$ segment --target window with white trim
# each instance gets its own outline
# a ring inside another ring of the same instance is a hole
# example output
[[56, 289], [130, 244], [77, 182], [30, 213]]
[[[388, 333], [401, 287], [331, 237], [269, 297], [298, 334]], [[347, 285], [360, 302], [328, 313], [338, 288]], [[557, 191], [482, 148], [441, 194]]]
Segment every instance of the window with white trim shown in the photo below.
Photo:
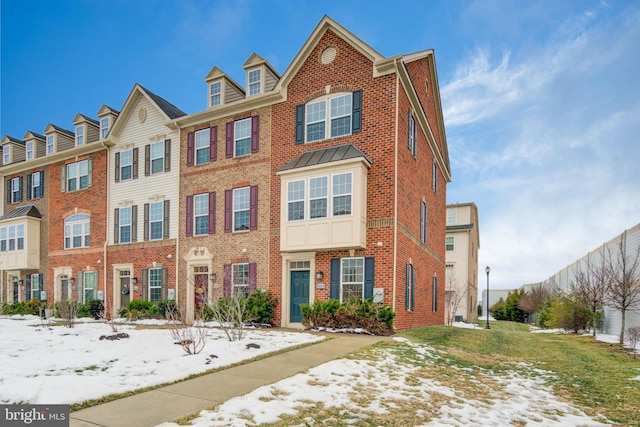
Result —
[[450, 208], [448, 209], [447, 210], [447, 225], [453, 225], [457, 224], [457, 209], [455, 208]]
[[323, 176], [309, 179], [309, 214], [311, 219], [318, 218], [326, 218], [328, 215], [327, 211], [328, 203], [328, 176]]
[[287, 187], [287, 195], [288, 217], [288, 221], [305, 220], [305, 180], [294, 181], [288, 182]]
[[427, 244], [428, 238], [428, 209], [425, 201], [421, 199], [420, 208], [420, 241]]
[[446, 286], [450, 288], [451, 287], [453, 286], [454, 274], [454, 265], [452, 264], [446, 264]]
[[247, 155], [251, 153], [251, 132], [252, 128], [251, 123], [252, 122], [251, 118], [245, 118], [247, 119], [239, 120], [234, 122], [234, 157], [237, 157]]
[[3, 147], [3, 165], [7, 165], [11, 163], [11, 146], [8, 145]]
[[240, 296], [248, 296], [249, 292], [249, 263], [237, 263], [232, 265], [232, 289], [233, 295]]
[[119, 164], [120, 170], [119, 179], [122, 181], [132, 179], [133, 165], [133, 149], [128, 149], [130, 150], [121, 151], [119, 156], [120, 166]]
[[119, 243], [130, 243], [132, 240], [132, 209], [129, 205], [129, 207], [124, 207], [119, 209], [118, 228], [119, 226]]
[[164, 201], [149, 203], [149, 240], [159, 240], [163, 238], [163, 213]]
[[84, 137], [84, 125], [79, 125], [81, 126], [76, 126], [75, 131], [75, 140], [76, 146], [84, 145], [85, 140]]
[[54, 153], [55, 151], [55, 136], [53, 135], [47, 135], [46, 138], [46, 154], [49, 155]]
[[446, 236], [446, 251], [454, 251], [454, 236]]
[[256, 69], [248, 72], [248, 76], [249, 92], [249, 96], [257, 95], [261, 93], [261, 69]]
[[208, 193], [193, 195], [194, 217], [194, 235], [205, 235], [209, 234], [209, 195]]
[[342, 302], [345, 302], [355, 298], [361, 300], [364, 296], [364, 257], [347, 257], [345, 258], [341, 258], [341, 266], [340, 297]]
[[409, 110], [408, 138], [408, 148], [414, 158], [417, 156], [417, 136], [418, 132], [417, 123], [413, 114], [411, 110]]
[[[331, 186], [329, 186], [329, 176], [322, 176], [287, 182], [287, 221], [295, 221], [309, 219], [327, 218], [330, 211], [333, 217], [352, 214], [352, 188], [353, 176], [351, 172], [331, 175]], [[308, 180], [308, 196], [306, 190]]]
[[34, 158], [34, 145], [33, 141], [27, 141], [25, 145], [26, 156], [26, 160], [30, 160]]
[[149, 301], [162, 301], [162, 268], [149, 268], [148, 273], [148, 279]]
[[30, 299], [40, 299], [41, 284], [40, 283], [40, 274], [31, 274], [30, 277], [31, 288], [31, 292]]
[[221, 104], [221, 86], [222, 86], [221, 82], [214, 82], [210, 84], [210, 107], [217, 106]]
[[100, 119], [100, 133], [101, 139], [105, 139], [107, 137], [109, 130], [110, 125], [110, 121], [109, 117], [104, 117]]
[[207, 163], [210, 161], [210, 128], [206, 128], [195, 132], [195, 164], [197, 165]]
[[21, 201], [22, 199], [22, 178], [20, 177], [15, 177], [11, 179], [11, 198], [10, 203], [16, 203]]
[[350, 215], [352, 211], [352, 172], [338, 174], [332, 176], [333, 186], [333, 216]]
[[25, 228], [24, 224], [18, 224], [16, 225], [12, 225], [0, 227], [0, 252], [12, 251], [17, 250], [24, 250], [24, 233]]
[[352, 93], [347, 93], [307, 103], [305, 108], [306, 112], [306, 142], [311, 142], [351, 134], [352, 129], [351, 125], [352, 117]]
[[435, 275], [432, 279], [432, 312], [435, 312], [434, 313], [438, 311], [439, 300], [438, 295], [438, 279]]
[[86, 247], [90, 247], [90, 216], [87, 214], [74, 214], [64, 220], [64, 248], [69, 249]]
[[83, 302], [86, 303], [92, 300], [96, 299], [97, 295], [98, 277], [97, 271], [83, 271]]
[[233, 189], [233, 231], [240, 231], [249, 230], [250, 224], [250, 187], [239, 188]]
[[89, 164], [88, 160], [84, 160], [79, 162], [73, 163], [66, 165], [67, 169], [66, 175], [67, 187], [67, 191], [71, 191], [88, 188], [89, 178]]
[[164, 159], [165, 141], [159, 141], [151, 144], [150, 149], [150, 158], [151, 168], [150, 173], [153, 174], [160, 173], [164, 172]]

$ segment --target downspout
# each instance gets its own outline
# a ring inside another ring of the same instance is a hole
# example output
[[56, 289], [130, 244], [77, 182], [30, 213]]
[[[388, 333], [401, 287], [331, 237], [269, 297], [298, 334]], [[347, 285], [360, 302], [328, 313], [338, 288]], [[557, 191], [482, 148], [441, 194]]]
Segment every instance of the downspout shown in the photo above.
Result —
[[400, 85], [399, 80], [397, 58], [394, 61], [394, 65], [396, 72], [396, 97], [395, 101], [396, 105], [395, 126], [394, 153], [394, 222], [393, 253], [393, 262], [392, 295], [392, 310], [396, 313], [396, 296], [397, 274], [397, 250], [398, 236], [398, 131], [399, 109], [399, 89]]
[[[106, 210], [105, 233], [105, 238], [103, 246], [103, 281], [105, 288], [105, 299], [107, 296], [107, 271], [108, 266], [107, 259], [108, 232], [110, 205], [109, 181], [110, 165], [110, 148], [103, 142], [102, 144], [105, 148], [107, 152], [107, 161], [106, 159], [107, 166], [106, 173], [107, 177], [106, 182]], [[112, 308], [112, 318], [116, 318], [117, 316], [115, 300], [115, 281], [112, 287], [112, 294], [111, 298]]]

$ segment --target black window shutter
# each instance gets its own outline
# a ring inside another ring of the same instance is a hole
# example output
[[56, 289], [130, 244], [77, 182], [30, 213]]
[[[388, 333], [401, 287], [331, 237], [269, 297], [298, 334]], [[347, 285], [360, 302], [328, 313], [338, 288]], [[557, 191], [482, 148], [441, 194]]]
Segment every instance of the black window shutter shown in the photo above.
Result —
[[364, 268], [364, 299], [371, 298], [373, 295], [373, 291], [375, 276], [375, 257], [366, 257], [364, 260], [365, 263]]
[[259, 116], [253, 116], [251, 119], [251, 153], [257, 153], [259, 150]]
[[187, 166], [192, 166], [194, 163], [194, 132], [190, 132], [187, 136]]
[[340, 258], [332, 258], [330, 261], [330, 299], [334, 299], [339, 300], [340, 298]]
[[26, 276], [26, 298], [27, 300], [31, 300], [32, 299], [30, 293], [31, 295], [31, 276], [32, 275], [28, 274]]
[[137, 147], [133, 149], [133, 153], [132, 172], [132, 178], [137, 180], [138, 176], [138, 168], [139, 152], [139, 148]]
[[[61, 192], [63, 192], [63, 194], [66, 190], [66, 171], [67, 167], [66, 165], [62, 165], [61, 170]], [[7, 200], [11, 200], [9, 197]]]
[[233, 122], [230, 122], [226, 123], [226, 146], [225, 148], [226, 158], [230, 158], [233, 157], [233, 136], [234, 124]]
[[6, 189], [6, 202], [9, 204], [13, 203], [12, 198], [12, 194], [11, 189], [12, 181], [13, 180], [9, 179], [6, 184], [7, 184]]
[[295, 134], [295, 143], [300, 144], [304, 143], [304, 119], [305, 105], [301, 104], [296, 106], [296, 114], [295, 119], [296, 117]]
[[249, 263], [248, 267], [249, 283], [249, 293], [251, 294], [255, 292], [257, 285], [257, 265], [254, 261], [253, 263]]
[[27, 174], [27, 184], [26, 199], [29, 200], [31, 199], [31, 194], [32, 178], [31, 174]]
[[412, 113], [410, 109], [409, 108], [408, 117], [408, 147], [409, 151], [413, 154], [413, 147], [412, 132], [413, 128], [412, 123]]
[[164, 201], [163, 212], [164, 217], [163, 220], [163, 239], [169, 239], [170, 225], [170, 200], [166, 200]]
[[119, 182], [120, 180], [120, 153], [118, 152], [119, 153], [115, 153], [115, 182]]
[[145, 202], [143, 213], [144, 211], [143, 220], [143, 240], [148, 242], [149, 238], [149, 204]]
[[18, 177], [19, 187], [19, 189], [17, 199], [18, 202], [22, 200], [23, 186], [23, 178], [22, 176]]
[[143, 269], [142, 272], [142, 285], [141, 283], [142, 289], [142, 300], [146, 300], [148, 299], [147, 294], [149, 284], [148, 283], [148, 269]]
[[115, 244], [119, 243], [119, 208], [115, 208], [117, 209], [114, 209], [114, 242]]
[[150, 145], [148, 144], [146, 145], [145, 146], [145, 176], [149, 176], [150, 174]]
[[87, 178], [87, 187], [91, 187], [92, 185], [92, 158], [89, 158], [87, 161], [87, 167], [88, 171]]
[[217, 159], [217, 126], [215, 126], [210, 128], [210, 133], [209, 160], [212, 161], [216, 161]]
[[131, 242], [136, 242], [137, 240], [137, 205], [133, 205], [131, 208]]
[[224, 232], [226, 233], [232, 231], [232, 200], [233, 194], [232, 190], [225, 190], [225, 195], [224, 218]]
[[41, 293], [44, 288], [43, 278], [44, 276], [43, 274], [39, 274], [39, 283], [38, 298], [40, 301], [41, 297]]
[[193, 195], [186, 196], [186, 228], [185, 232], [187, 237], [189, 237], [193, 235], [193, 197]]
[[257, 223], [258, 217], [257, 219], [258, 207], [258, 187], [259, 186], [255, 185], [250, 187], [250, 230], [257, 230]]
[[41, 171], [39, 172], [40, 176], [40, 183], [38, 197], [43, 197], [44, 195], [44, 171]]
[[362, 90], [358, 90], [353, 92], [352, 101], [352, 133], [357, 133], [361, 131], [362, 119]]
[[208, 223], [208, 234], [215, 234], [215, 221], [216, 199], [216, 192], [209, 192], [209, 200]]
[[164, 144], [165, 151], [164, 156], [164, 171], [167, 172], [171, 170], [171, 139], [167, 139]]
[[411, 269], [411, 297], [410, 306], [412, 311], [416, 310], [415, 309], [415, 293], [416, 273], [416, 268], [412, 264]]
[[161, 300], [166, 300], [167, 298], [168, 273], [167, 268], [162, 268], [161, 280]]
[[231, 279], [231, 264], [224, 264], [223, 269], [223, 275], [224, 273], [223, 282], [223, 295], [226, 296], [230, 296], [231, 294], [231, 288], [232, 284]]
[[420, 206], [420, 241], [423, 242], [425, 241], [424, 236], [424, 220], [425, 222], [424, 213], [424, 203], [425, 202], [421, 201]]

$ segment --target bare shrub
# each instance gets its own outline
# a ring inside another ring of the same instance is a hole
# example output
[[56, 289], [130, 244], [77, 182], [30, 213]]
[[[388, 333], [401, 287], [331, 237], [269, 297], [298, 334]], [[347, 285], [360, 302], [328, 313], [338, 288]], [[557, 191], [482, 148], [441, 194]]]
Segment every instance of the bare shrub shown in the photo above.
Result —
[[194, 355], [200, 353], [205, 347], [208, 331], [203, 322], [200, 318], [196, 318], [190, 327], [183, 317], [176, 311], [172, 310], [165, 313], [166, 317], [169, 322], [170, 332], [175, 344], [180, 345], [185, 352], [190, 355]]
[[58, 301], [57, 305], [59, 316], [62, 320], [62, 322], [65, 327], [72, 328], [74, 327], [77, 315], [78, 309], [78, 301], [69, 300]]
[[630, 349], [630, 353], [633, 353], [635, 359], [636, 350], [638, 346], [640, 343], [640, 326], [636, 326], [638, 327], [632, 327], [628, 328], [627, 333], [627, 339], [629, 342]]
[[220, 299], [210, 307], [212, 319], [218, 323], [220, 328], [224, 331], [229, 341], [239, 341], [243, 339], [244, 335], [244, 330], [247, 314], [247, 297], [236, 295], [224, 297]]

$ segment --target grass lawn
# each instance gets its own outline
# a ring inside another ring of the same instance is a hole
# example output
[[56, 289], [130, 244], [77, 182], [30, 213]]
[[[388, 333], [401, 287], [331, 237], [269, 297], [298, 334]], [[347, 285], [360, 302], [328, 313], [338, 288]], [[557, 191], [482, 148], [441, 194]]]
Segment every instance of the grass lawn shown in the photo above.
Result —
[[589, 415], [602, 414], [612, 421], [626, 425], [640, 425], [640, 381], [631, 379], [640, 376], [640, 356], [635, 358], [625, 353], [621, 346], [595, 341], [592, 337], [568, 334], [531, 333], [526, 325], [509, 322], [491, 322], [491, 330], [480, 330], [444, 327], [424, 328], [401, 333], [414, 341], [423, 342], [447, 352], [449, 358], [458, 365], [471, 365], [495, 371], [511, 370], [520, 365], [530, 365], [553, 374], [549, 382], [555, 394], [568, 400], [580, 407]]

